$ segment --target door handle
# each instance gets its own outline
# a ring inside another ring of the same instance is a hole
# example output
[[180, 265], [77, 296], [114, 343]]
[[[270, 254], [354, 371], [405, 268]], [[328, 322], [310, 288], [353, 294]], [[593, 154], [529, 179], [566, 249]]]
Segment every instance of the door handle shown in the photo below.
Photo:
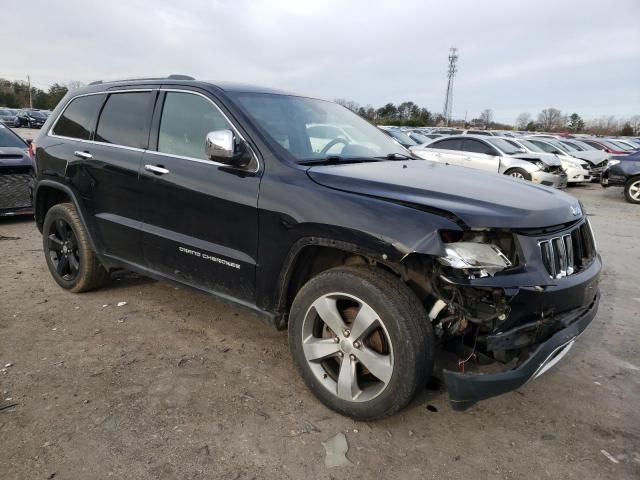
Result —
[[171, 172], [167, 169], [162, 166], [161, 166], [146, 164], [144, 168], [146, 170], [158, 175], [163, 175]]
[[91, 154], [89, 152], [81, 151], [74, 151], [74, 156], [75, 156], [82, 159], [88, 160], [93, 158]]

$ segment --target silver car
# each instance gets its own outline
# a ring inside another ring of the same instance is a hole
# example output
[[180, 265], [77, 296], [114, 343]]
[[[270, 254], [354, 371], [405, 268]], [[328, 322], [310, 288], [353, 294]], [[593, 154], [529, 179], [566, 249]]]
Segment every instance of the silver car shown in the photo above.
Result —
[[491, 136], [455, 135], [436, 140], [428, 144], [411, 147], [410, 150], [417, 156], [424, 159], [498, 173], [544, 185], [559, 188], [565, 188], [567, 184], [567, 176], [562, 167], [560, 160], [553, 156], [532, 154], [505, 139]]

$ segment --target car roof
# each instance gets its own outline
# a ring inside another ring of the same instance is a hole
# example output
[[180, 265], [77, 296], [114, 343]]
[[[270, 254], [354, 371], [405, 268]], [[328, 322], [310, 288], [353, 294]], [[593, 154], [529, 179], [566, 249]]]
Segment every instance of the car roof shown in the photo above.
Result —
[[171, 75], [167, 77], [155, 77], [105, 81], [100, 80], [91, 83], [87, 86], [74, 91], [74, 95], [86, 93], [94, 93], [111, 90], [116, 90], [119, 88], [137, 86], [152, 85], [191, 86], [198, 87], [206, 89], [211, 88], [224, 92], [243, 93], [258, 93], [312, 97], [274, 88], [235, 82], [204, 80], [197, 80], [193, 78], [182, 75]]

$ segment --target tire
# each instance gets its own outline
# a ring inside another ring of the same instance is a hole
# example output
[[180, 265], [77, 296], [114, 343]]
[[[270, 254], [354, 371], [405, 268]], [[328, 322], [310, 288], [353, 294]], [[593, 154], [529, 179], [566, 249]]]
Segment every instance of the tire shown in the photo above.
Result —
[[[289, 346], [296, 365], [306, 384], [322, 403], [337, 412], [358, 420], [373, 420], [392, 415], [406, 406], [420, 389], [424, 388], [433, 371], [434, 345], [433, 331], [425, 310], [416, 296], [404, 283], [388, 272], [367, 267], [338, 267], [321, 273], [306, 283], [297, 294], [290, 311], [289, 320]], [[366, 333], [358, 334], [368, 322], [355, 320], [360, 318], [374, 319]], [[354, 330], [352, 336], [349, 331], [335, 332], [344, 326]], [[355, 381], [340, 382], [341, 378]], [[316, 306], [324, 313], [321, 317]], [[339, 384], [349, 387], [340, 389]]]
[[88, 236], [75, 208], [71, 203], [60, 203], [50, 208], [45, 217], [43, 228], [43, 248], [48, 268], [56, 282], [63, 288], [75, 293], [85, 292], [99, 287], [105, 284], [109, 278], [109, 274], [100, 263], [92, 249]]
[[529, 172], [521, 168], [513, 168], [506, 171], [505, 174], [506, 175], [516, 178], [522, 179], [524, 180], [531, 181], [532, 178]]
[[624, 192], [627, 202], [635, 204], [640, 204], [640, 175], [638, 175], [629, 179], [625, 185]]

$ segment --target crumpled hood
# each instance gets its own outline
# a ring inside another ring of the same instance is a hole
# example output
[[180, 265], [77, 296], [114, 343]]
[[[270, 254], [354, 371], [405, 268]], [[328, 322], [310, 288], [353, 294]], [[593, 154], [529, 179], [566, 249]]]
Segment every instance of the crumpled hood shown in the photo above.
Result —
[[534, 161], [539, 160], [550, 166], [561, 166], [561, 162], [559, 158], [553, 154], [545, 153], [521, 153], [512, 155], [515, 159], [516, 158], [529, 161]]
[[310, 167], [307, 172], [310, 178], [318, 184], [339, 190], [446, 211], [456, 216], [470, 227], [483, 227], [519, 229], [548, 227], [577, 220], [582, 214], [579, 202], [573, 197], [558, 190], [515, 179], [502, 175], [424, 160], [391, 161]]
[[610, 155], [606, 152], [597, 150], [598, 151], [588, 150], [590, 151], [584, 150], [586, 151], [581, 151], [571, 152], [571, 155], [575, 157], [580, 159], [587, 160], [597, 165], [608, 159]]

